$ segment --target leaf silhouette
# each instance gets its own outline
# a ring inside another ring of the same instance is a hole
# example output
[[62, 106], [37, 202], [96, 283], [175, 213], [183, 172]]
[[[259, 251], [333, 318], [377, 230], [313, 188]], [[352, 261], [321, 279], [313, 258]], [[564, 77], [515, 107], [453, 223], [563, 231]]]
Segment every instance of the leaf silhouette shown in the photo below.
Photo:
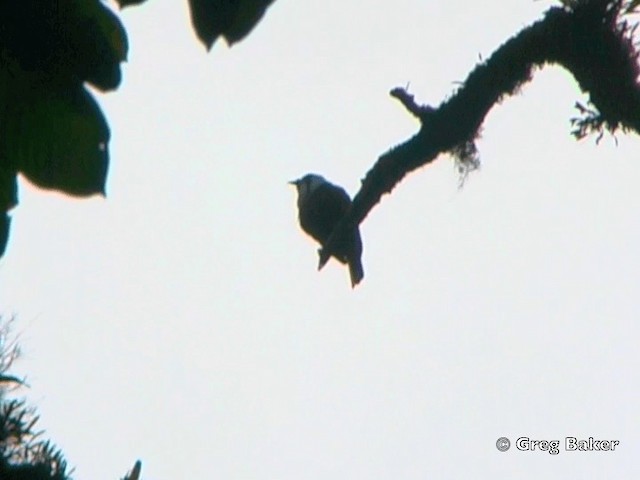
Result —
[[0, 258], [4, 255], [8, 241], [10, 228], [10, 222], [11, 220], [8, 214], [0, 212]]
[[145, 2], [147, 0], [116, 0], [116, 1], [121, 9], [126, 7], [131, 6], [139, 5]]
[[243, 39], [255, 26], [261, 19], [273, 0], [189, 0], [192, 24], [200, 40], [210, 49], [220, 35], [231, 45]]
[[0, 134], [0, 138], [6, 157], [10, 159], [12, 164], [32, 182], [41, 188], [57, 190], [75, 196], [86, 196], [99, 193], [104, 195], [108, 161], [108, 142], [110, 134], [105, 118], [93, 98], [85, 88], [78, 84], [75, 88], [64, 87], [53, 89], [48, 84], [36, 85], [29, 95], [23, 94], [6, 116]]
[[115, 89], [121, 81], [120, 62], [126, 60], [128, 45], [125, 30], [117, 17], [98, 0], [23, 0], [0, 2], [0, 44], [6, 56], [16, 61], [21, 69], [28, 72], [40, 72], [57, 81], [88, 81], [101, 90]]

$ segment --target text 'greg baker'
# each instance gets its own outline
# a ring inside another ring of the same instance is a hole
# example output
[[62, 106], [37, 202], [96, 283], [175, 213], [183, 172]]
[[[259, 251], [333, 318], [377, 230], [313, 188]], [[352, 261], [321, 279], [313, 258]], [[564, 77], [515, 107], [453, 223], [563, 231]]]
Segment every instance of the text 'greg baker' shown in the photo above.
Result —
[[[566, 451], [615, 451], [620, 444], [620, 440], [597, 440], [592, 437], [585, 439], [579, 439], [576, 437], [565, 437], [564, 447]], [[535, 440], [528, 437], [519, 437], [515, 444], [517, 449], [521, 451], [540, 451], [547, 452], [552, 455], [557, 455], [560, 451], [560, 440]], [[507, 448], [501, 451], [506, 451]]]

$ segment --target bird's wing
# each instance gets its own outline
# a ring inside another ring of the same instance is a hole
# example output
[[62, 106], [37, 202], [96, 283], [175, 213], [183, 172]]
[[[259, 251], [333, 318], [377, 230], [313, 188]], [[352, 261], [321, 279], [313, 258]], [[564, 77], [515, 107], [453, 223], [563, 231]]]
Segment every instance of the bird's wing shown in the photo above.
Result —
[[329, 184], [317, 188], [313, 193], [313, 198], [310, 198], [307, 207], [300, 212], [300, 220], [302, 228], [319, 242], [323, 244], [332, 232], [335, 225], [343, 216], [349, 208], [351, 201], [348, 195], [342, 188]]

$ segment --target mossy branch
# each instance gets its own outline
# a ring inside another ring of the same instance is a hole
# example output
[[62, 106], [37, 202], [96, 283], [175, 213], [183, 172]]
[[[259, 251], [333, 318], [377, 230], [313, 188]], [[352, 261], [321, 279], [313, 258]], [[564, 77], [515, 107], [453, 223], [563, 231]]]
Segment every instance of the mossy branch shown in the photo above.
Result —
[[532, 70], [550, 64], [560, 65], [572, 74], [581, 89], [589, 95], [590, 102], [597, 110], [596, 114], [572, 120], [575, 129], [572, 133], [578, 138], [604, 128], [612, 132], [619, 128], [640, 132], [640, 89], [638, 85], [638, 53], [633, 44], [634, 26], [630, 26], [623, 17], [629, 6], [629, 0], [584, 0], [573, 2], [571, 7], [550, 8], [540, 20], [525, 28], [498, 48], [490, 58], [475, 68], [457, 91], [437, 108], [418, 105], [406, 90], [398, 88], [392, 90], [391, 95], [402, 103], [408, 111], [420, 121], [420, 129], [413, 137], [383, 154], [366, 175], [350, 209], [340, 221], [320, 252], [319, 268], [324, 267], [334, 250], [337, 240], [350, 228], [362, 222], [385, 193], [389, 193], [409, 173], [432, 162], [442, 153], [454, 154], [462, 164], [477, 162], [476, 150], [474, 141], [483, 122], [492, 107], [508, 96], [518, 92], [522, 85], [532, 79]]

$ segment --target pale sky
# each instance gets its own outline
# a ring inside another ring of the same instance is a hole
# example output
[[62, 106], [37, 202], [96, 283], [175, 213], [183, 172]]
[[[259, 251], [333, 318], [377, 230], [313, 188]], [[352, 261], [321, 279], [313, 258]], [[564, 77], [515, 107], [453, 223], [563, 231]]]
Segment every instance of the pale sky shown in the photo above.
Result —
[[[39, 190], [22, 180], [8, 250], [0, 265], [0, 313], [18, 317], [14, 326], [24, 353], [12, 373], [26, 376], [32, 388], [22, 391], [41, 416], [40, 427], [64, 452], [78, 479], [117, 480], [140, 457], [144, 479], [302, 480], [339, 479], [640, 479], [640, 359], [638, 355], [640, 262], [640, 167], [637, 156], [640, 140], [635, 135], [576, 142], [569, 134], [574, 101], [587, 101], [568, 74], [556, 67], [539, 71], [518, 97], [507, 99], [489, 114], [479, 143], [482, 165], [459, 191], [452, 161], [446, 156], [407, 177], [363, 222], [365, 280], [352, 292], [345, 269], [333, 261], [318, 274], [316, 246], [297, 226], [294, 190], [286, 182], [308, 172], [320, 173], [355, 194], [359, 181], [381, 153], [412, 136], [419, 126], [387, 91], [408, 84], [417, 101], [437, 105], [453, 91], [481, 57], [487, 58], [503, 41], [540, 16], [552, 2], [527, 0], [369, 1], [300, 2], [277, 0], [251, 35], [231, 49], [219, 42], [208, 55], [191, 30], [184, 1], [154, 0], [121, 13], [132, 46], [119, 91], [98, 97], [113, 129], [107, 199], [78, 200]], [[569, 436], [620, 441], [615, 452], [518, 452], [514, 440], [524, 436], [540, 440], [563, 440]], [[511, 438], [512, 448], [503, 454], [494, 445], [500, 436]]]

